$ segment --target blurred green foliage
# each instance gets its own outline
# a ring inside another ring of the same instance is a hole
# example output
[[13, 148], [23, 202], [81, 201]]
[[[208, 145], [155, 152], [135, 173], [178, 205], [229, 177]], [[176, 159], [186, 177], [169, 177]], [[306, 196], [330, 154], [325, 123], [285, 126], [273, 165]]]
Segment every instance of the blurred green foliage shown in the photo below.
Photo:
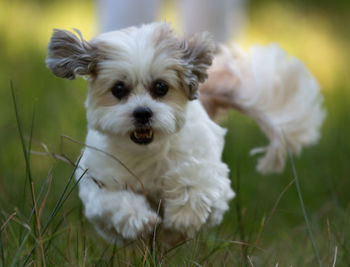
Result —
[[261, 6], [259, 5], [267, 5], [272, 3], [277, 2], [284, 4], [287, 4], [298, 5], [304, 8], [315, 10], [334, 11], [334, 12], [339, 13], [345, 12], [349, 10], [349, 2], [346, 0], [333, 1], [327, 0], [250, 0], [250, 4], [252, 8], [257, 8]]

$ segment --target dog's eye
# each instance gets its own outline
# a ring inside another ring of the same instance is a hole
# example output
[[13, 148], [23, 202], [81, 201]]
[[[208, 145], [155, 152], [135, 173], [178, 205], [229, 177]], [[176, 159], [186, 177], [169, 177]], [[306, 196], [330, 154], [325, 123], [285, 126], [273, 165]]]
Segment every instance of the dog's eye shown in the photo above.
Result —
[[151, 90], [152, 95], [155, 97], [162, 97], [166, 95], [169, 89], [169, 85], [164, 81], [160, 80], [156, 80], [153, 84]]
[[129, 89], [124, 83], [120, 81], [116, 83], [111, 89], [112, 94], [116, 97], [116, 98], [121, 99], [127, 96], [128, 95], [130, 90]]

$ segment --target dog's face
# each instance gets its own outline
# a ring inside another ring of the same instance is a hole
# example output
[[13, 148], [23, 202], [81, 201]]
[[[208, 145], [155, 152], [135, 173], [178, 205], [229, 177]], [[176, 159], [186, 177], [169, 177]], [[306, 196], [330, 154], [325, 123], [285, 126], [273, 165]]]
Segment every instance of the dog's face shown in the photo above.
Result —
[[89, 88], [86, 101], [87, 117], [89, 127], [119, 139], [126, 144], [147, 145], [153, 143], [160, 142], [181, 129], [186, 119], [186, 108], [188, 101], [197, 97], [199, 83], [204, 81], [207, 76], [206, 71], [211, 63], [215, 47], [212, 41], [207, 34], [198, 35], [188, 40], [178, 38], [166, 23], [153, 23], [138, 28], [134, 27], [119, 31], [105, 33], [88, 42], [67, 31], [55, 30], [48, 47], [47, 65], [55, 75], [63, 78], [74, 79], [76, 75], [88, 76]]

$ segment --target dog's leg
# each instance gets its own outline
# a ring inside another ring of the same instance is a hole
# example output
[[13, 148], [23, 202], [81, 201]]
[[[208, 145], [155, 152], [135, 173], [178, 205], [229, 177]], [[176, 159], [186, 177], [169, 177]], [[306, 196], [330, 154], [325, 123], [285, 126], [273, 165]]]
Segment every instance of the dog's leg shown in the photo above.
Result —
[[111, 242], [119, 242], [123, 239], [134, 239], [140, 236], [149, 234], [153, 231], [155, 224], [159, 223], [161, 220], [157, 215], [150, 207], [144, 196], [127, 190], [111, 191], [99, 186], [92, 178], [87, 175], [80, 181], [79, 188], [79, 195], [85, 207], [85, 215], [94, 225], [99, 233], [106, 239]]
[[220, 224], [223, 214], [228, 208], [227, 202], [235, 195], [230, 187], [230, 180], [227, 178], [228, 170], [226, 165], [220, 162], [215, 164], [211, 163], [198, 163], [184, 164], [167, 175], [165, 179], [164, 206], [164, 227], [177, 230], [191, 237], [201, 226], [207, 222], [212, 225]]
[[225, 187], [221, 187], [221, 193], [217, 200], [213, 202], [212, 211], [208, 218], [207, 223], [209, 226], [214, 226], [219, 225], [222, 221], [224, 213], [229, 209], [229, 207], [228, 203], [235, 195], [235, 194], [231, 188], [228, 180], [227, 178], [226, 183], [229, 184]]

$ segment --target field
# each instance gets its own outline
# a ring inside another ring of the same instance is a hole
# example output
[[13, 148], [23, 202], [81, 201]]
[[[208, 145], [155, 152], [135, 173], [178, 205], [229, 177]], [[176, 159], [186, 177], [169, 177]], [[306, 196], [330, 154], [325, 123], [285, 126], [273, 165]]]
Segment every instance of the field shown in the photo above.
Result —
[[[318, 144], [304, 149], [301, 156], [290, 160], [285, 171], [281, 174], [261, 176], [255, 170], [256, 158], [249, 156], [249, 149], [266, 144], [266, 140], [252, 120], [232, 111], [220, 122], [228, 131], [223, 159], [230, 166], [232, 183], [237, 195], [232, 202], [221, 226], [210, 230], [204, 229], [192, 239], [167, 250], [158, 250], [151, 240], [140, 240], [121, 247], [109, 245], [99, 238], [90, 224], [84, 217], [82, 205], [77, 195], [76, 182], [71, 178], [75, 168], [65, 159], [76, 160], [82, 148], [81, 144], [60, 136], [64, 135], [84, 143], [86, 128], [84, 101], [86, 93], [86, 82], [82, 79], [67, 81], [54, 77], [45, 66], [46, 46], [53, 28], [79, 28], [88, 40], [96, 33], [93, 2], [80, 0], [64, 1], [31, 0], [27, 1], [10, 1], [0, 0], [0, 148], [0, 265], [5, 266], [321, 266], [350, 266], [350, 260], [350, 159], [350, 82], [348, 66], [350, 59], [350, 5], [345, 1], [330, 3], [326, 1], [251, 1], [248, 10], [248, 18], [245, 29], [236, 41], [246, 47], [250, 44], [277, 42], [290, 53], [302, 59], [318, 79], [325, 99], [324, 104], [328, 114], [322, 129], [322, 138]], [[170, 1], [164, 8], [162, 17], [177, 22], [172, 11], [173, 5]], [[308, 226], [305, 215], [310, 219]]]

